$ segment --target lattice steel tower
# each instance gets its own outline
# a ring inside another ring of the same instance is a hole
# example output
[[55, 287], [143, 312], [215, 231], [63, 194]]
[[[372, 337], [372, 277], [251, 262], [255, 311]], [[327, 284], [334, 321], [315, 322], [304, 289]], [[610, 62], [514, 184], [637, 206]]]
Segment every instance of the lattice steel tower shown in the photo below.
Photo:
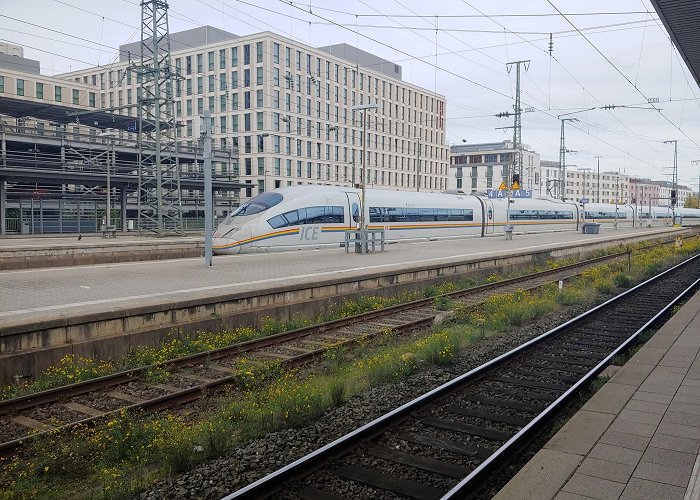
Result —
[[139, 154], [138, 232], [156, 232], [158, 236], [182, 233], [182, 207], [174, 109], [173, 80], [177, 77], [171, 65], [167, 0], [143, 0], [141, 4], [142, 12], [141, 35], [141, 61], [136, 70], [139, 86], [138, 90]]
[[[520, 68], [521, 64], [525, 67], [525, 71], [529, 69], [530, 60], [523, 60], [506, 63], [508, 73], [514, 64], [516, 68], [516, 86], [514, 110], [514, 119], [513, 142], [514, 152], [513, 173], [519, 175], [521, 184], [524, 180], [523, 173], [522, 148], [522, 131], [521, 118], [522, 110], [520, 102]], [[510, 183], [510, 178], [508, 182]]]

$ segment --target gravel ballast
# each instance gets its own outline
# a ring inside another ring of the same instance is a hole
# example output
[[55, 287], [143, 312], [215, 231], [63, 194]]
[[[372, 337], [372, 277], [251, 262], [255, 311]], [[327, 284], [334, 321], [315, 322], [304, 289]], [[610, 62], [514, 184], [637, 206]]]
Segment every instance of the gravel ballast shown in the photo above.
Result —
[[432, 366], [421, 369], [399, 382], [387, 383], [354, 396], [341, 406], [327, 410], [320, 418], [301, 428], [287, 429], [273, 433], [232, 449], [224, 456], [199, 465], [188, 471], [157, 482], [148, 490], [140, 493], [135, 498], [141, 500], [200, 498], [205, 499], [217, 499], [247, 485], [368, 422], [461, 374], [466, 372], [581, 313], [586, 309], [580, 306], [574, 306], [551, 316], [540, 319], [531, 324], [495, 338], [488, 338], [456, 355], [452, 364], [444, 367]]

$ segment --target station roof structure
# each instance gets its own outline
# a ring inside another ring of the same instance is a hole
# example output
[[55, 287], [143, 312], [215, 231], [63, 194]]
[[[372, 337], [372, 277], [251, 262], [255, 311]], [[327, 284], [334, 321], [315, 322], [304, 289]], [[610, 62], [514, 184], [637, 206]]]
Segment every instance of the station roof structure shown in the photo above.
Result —
[[700, 31], [698, 27], [700, 23], [700, 3], [696, 0], [650, 0], [658, 14], [696, 82], [700, 87]]
[[[138, 119], [130, 116], [117, 114], [97, 109], [93, 110], [27, 100], [1, 96], [0, 101], [0, 114], [21, 118], [30, 117], [62, 124], [79, 123], [101, 129], [116, 129], [126, 131]], [[80, 112], [79, 117], [74, 114]]]

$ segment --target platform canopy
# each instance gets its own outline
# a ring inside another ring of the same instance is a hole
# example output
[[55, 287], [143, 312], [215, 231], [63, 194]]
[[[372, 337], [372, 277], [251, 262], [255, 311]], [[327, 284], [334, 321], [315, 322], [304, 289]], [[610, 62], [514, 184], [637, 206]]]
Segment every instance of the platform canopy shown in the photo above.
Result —
[[700, 2], [696, 0], [650, 0], [654, 7], [696, 82], [700, 87]]
[[[74, 124], [78, 123], [100, 129], [114, 129], [134, 132], [137, 122], [137, 118], [96, 109], [95, 110], [54, 104], [0, 96], [0, 114], [20, 118], [33, 118], [63, 124]], [[76, 116], [76, 112], [81, 114]]]

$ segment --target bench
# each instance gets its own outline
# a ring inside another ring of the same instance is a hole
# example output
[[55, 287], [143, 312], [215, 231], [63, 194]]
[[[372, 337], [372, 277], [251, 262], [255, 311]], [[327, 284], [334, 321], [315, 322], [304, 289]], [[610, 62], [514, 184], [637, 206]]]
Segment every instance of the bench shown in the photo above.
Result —
[[104, 226], [104, 224], [101, 228], [102, 238], [110, 238], [108, 237], [116, 238], [117, 229], [116, 226]]

